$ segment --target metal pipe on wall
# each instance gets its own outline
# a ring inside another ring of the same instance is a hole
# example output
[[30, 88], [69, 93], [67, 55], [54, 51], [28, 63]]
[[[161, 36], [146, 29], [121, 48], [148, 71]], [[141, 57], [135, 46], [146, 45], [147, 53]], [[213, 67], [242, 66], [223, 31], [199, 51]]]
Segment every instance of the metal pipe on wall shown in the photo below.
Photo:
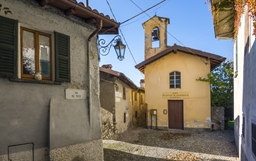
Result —
[[99, 32], [102, 28], [103, 24], [103, 20], [101, 19], [99, 19], [99, 23], [98, 27], [89, 37], [87, 43], [87, 64], [88, 80], [88, 97], [87, 95], [88, 101], [89, 117], [89, 124], [91, 128], [92, 126], [91, 127], [92, 122], [92, 116], [91, 101], [91, 81], [90, 74], [91, 76], [90, 65], [91, 67], [90, 62], [90, 44], [91, 38]]

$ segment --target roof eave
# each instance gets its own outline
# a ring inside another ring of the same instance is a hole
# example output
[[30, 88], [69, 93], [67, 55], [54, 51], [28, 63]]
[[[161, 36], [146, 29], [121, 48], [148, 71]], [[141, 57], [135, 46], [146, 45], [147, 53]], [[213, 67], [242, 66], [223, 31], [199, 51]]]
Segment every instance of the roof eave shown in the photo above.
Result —
[[90, 23], [97, 25], [97, 23], [99, 20], [99, 19], [103, 20], [103, 24], [102, 28], [99, 32], [99, 34], [118, 34], [119, 23], [110, 18], [107, 14], [106, 17], [103, 13], [99, 13], [97, 10], [93, 10], [88, 6], [84, 6], [84, 4], [80, 2], [81, 3], [76, 3], [76, 1], [66, 0], [40, 0], [40, 5], [42, 6], [48, 4], [59, 9], [63, 10], [67, 16], [72, 14], [73, 15], [81, 18]]

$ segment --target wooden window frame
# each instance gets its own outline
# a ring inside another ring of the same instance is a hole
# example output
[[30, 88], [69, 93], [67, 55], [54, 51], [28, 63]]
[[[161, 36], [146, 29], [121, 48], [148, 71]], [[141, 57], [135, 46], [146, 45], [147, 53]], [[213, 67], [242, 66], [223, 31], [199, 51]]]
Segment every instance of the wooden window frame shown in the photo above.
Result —
[[[177, 71], [174, 71], [170, 73], [169, 76], [169, 88], [174, 89], [179, 88], [177, 89], [181, 89], [181, 72]], [[179, 81], [180, 79], [180, 83], [177, 84], [177, 79], [178, 81], [177, 77], [179, 76], [180, 77]], [[173, 83], [173, 87], [171, 86], [171, 82], [173, 78], [174, 85]], [[173, 77], [172, 79], [171, 77], [173, 73]], [[176, 86], [180, 85], [179, 86], [179, 87]]]
[[25, 31], [29, 32], [34, 33], [35, 43], [34, 41], [35, 51], [35, 73], [39, 72], [39, 64], [40, 66], [39, 57], [39, 37], [40, 35], [48, 37], [49, 39], [50, 55], [49, 54], [50, 60], [50, 77], [46, 77], [42, 76], [42, 80], [52, 80], [52, 64], [53, 66], [52, 59], [52, 35], [50, 34], [45, 33], [38, 31], [23, 27], [20, 27], [20, 46], [20, 53], [21, 57], [20, 58], [21, 78], [28, 79], [34, 79], [34, 76], [29, 74], [23, 74], [23, 31]]

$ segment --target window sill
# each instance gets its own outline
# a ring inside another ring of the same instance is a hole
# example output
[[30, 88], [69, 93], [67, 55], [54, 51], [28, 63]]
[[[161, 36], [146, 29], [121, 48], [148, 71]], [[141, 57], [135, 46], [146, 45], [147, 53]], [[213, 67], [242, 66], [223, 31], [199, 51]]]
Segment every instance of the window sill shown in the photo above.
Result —
[[28, 79], [12, 78], [9, 78], [9, 80], [13, 82], [28, 83], [42, 84], [55, 85], [61, 85], [61, 82], [57, 82], [44, 80], [33, 80], [31, 79], [32, 80]]

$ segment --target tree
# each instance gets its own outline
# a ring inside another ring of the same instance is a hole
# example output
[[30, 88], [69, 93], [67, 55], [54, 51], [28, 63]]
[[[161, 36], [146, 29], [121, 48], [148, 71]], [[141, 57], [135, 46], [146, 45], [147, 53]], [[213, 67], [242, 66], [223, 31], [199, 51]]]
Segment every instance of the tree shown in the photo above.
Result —
[[207, 75], [207, 78], [203, 78], [199, 77], [200, 78], [196, 79], [197, 81], [208, 82], [211, 84], [211, 105], [214, 107], [220, 106], [229, 107], [233, 107], [233, 61], [228, 61], [224, 62], [219, 66], [212, 71], [212, 72]]
[[5, 14], [9, 14], [8, 13], [12, 14], [12, 13], [8, 7], [3, 7], [1, 3], [0, 5], [0, 11], [2, 11], [3, 10]]

